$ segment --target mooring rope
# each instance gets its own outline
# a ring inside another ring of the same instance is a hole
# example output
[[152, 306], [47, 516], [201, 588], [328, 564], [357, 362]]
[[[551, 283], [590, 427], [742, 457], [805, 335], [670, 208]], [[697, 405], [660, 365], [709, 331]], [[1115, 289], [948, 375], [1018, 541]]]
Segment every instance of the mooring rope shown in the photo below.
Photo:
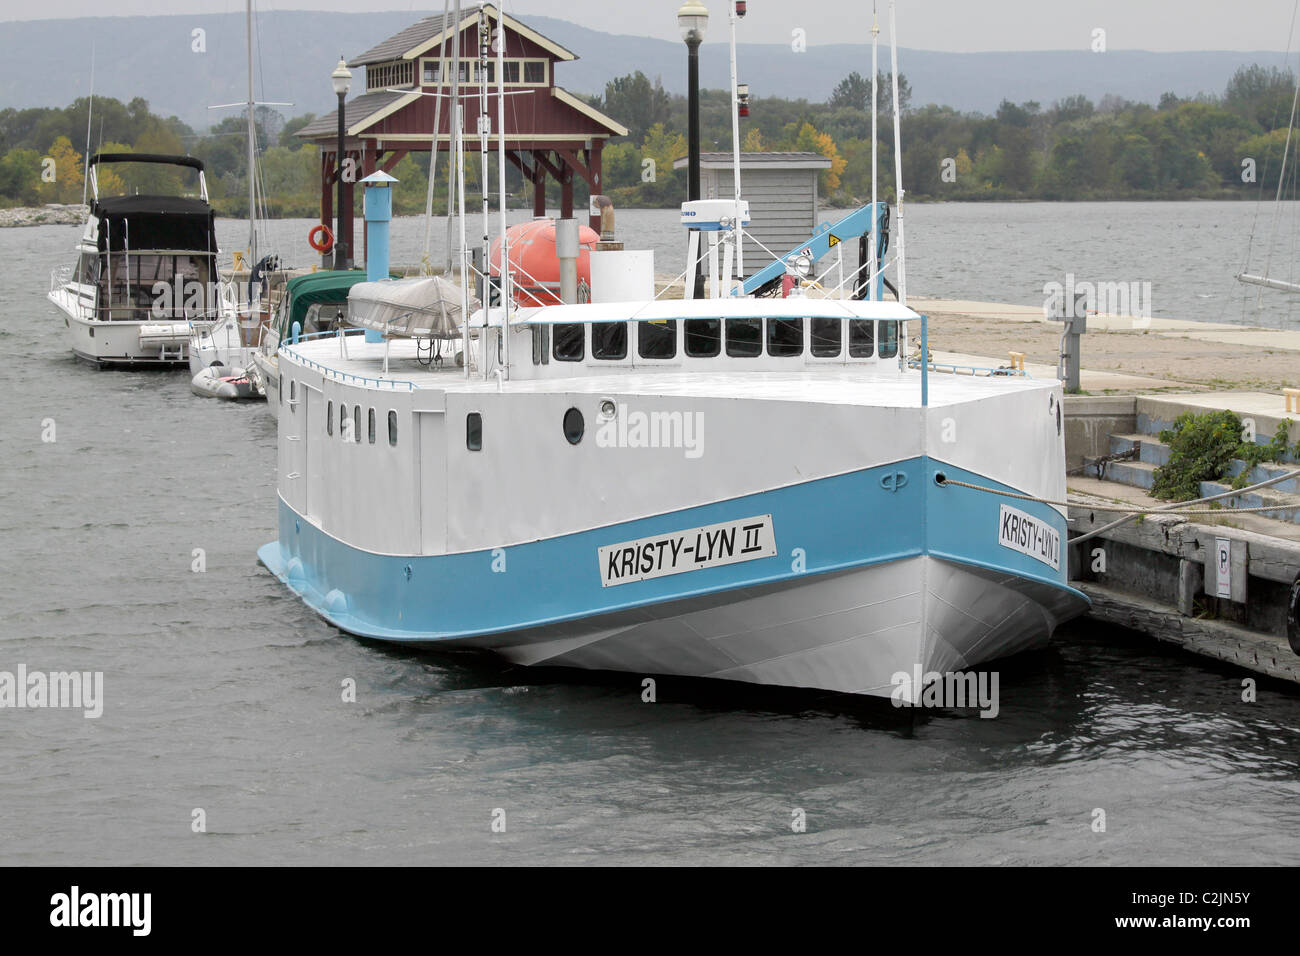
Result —
[[[1175, 516], [1261, 513], [1300, 508], [1300, 504], [1285, 504], [1247, 508], [1193, 509], [1179, 509], [1172, 506], [1148, 509], [1134, 507], [1131, 503], [1127, 505], [1107, 505], [1081, 501], [1061, 501], [1016, 493], [960, 481], [944, 477], [935, 481], [941, 486], [958, 486], [1014, 499], [1068, 508], [1085, 508], [1092, 511], [1123, 513], [1133, 516], [1149, 514]], [[1300, 476], [1300, 469], [1239, 490], [1235, 490], [1196, 500], [1192, 503], [1206, 503], [1225, 498], [1236, 497], [1262, 487]], [[1093, 532], [1086, 536], [1090, 537], [1099, 532]]]

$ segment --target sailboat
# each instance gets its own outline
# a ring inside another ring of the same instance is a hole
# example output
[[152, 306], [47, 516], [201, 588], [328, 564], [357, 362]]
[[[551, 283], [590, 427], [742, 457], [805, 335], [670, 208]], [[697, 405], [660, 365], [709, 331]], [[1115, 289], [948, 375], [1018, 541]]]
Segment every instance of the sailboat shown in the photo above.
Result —
[[[308, 606], [345, 632], [417, 648], [491, 651], [514, 663], [703, 677], [897, 698], [900, 674], [960, 671], [1046, 642], [1056, 627], [1089, 605], [1067, 581], [1064, 447], [1060, 383], [1017, 376], [954, 376], [905, 360], [909, 326], [927, 325], [906, 302], [901, 173], [896, 166], [895, 258], [884, 260], [883, 204], [873, 210], [868, 256], [846, 286], [818, 299], [804, 293], [810, 262], [795, 253], [786, 259], [788, 297], [744, 296], [728, 270], [748, 212], [740, 198], [684, 203], [682, 223], [712, 233], [726, 254], [707, 257], [709, 298], [692, 298], [691, 265], [681, 274], [684, 300], [656, 297], [653, 275], [620, 252], [594, 273], [591, 304], [524, 306], [513, 300], [511, 269], [502, 270], [500, 303], [463, 312], [464, 363], [424, 363], [418, 339], [324, 336], [281, 344], [278, 356], [284, 407], [278, 418], [278, 535], [258, 551], [259, 560]], [[462, 301], [468, 302], [468, 262], [462, 217]], [[893, 268], [898, 299], [883, 299], [884, 269]], [[922, 682], [909, 682], [902, 697], [914, 703]]]
[[254, 94], [252, 1], [246, 0], [246, 21], [248, 96], [244, 104], [225, 104], [211, 108], [218, 109], [236, 105], [245, 105], [247, 113], [247, 160], [249, 237], [247, 261], [250, 278], [240, 308], [226, 313], [214, 324], [193, 326], [190, 337], [189, 358], [193, 390], [197, 395], [233, 400], [266, 398], [266, 391], [252, 365], [270, 309], [270, 274], [279, 268], [278, 257], [271, 255], [258, 259], [255, 110], [257, 106], [291, 105], [279, 103], [257, 103]]

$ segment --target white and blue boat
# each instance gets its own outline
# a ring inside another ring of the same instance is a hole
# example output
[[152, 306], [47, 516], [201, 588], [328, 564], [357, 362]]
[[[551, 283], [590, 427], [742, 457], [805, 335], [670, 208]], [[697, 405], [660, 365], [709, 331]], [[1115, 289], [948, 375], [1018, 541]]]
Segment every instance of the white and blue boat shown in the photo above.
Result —
[[[1061, 384], [1015, 374], [943, 375], [927, 361], [923, 318], [907, 306], [899, 236], [898, 301], [882, 301], [885, 205], [868, 206], [860, 270], [844, 297], [801, 295], [809, 263], [794, 249], [763, 289], [795, 289], [789, 298], [745, 296], [728, 274], [747, 209], [739, 199], [686, 204], [682, 221], [707, 232], [712, 298], [690, 299], [693, 271], [687, 270], [684, 301], [657, 300], [645, 252], [592, 252], [592, 303], [515, 308], [508, 269], [500, 303], [411, 338], [400, 318], [371, 307], [403, 296], [364, 296], [348, 317], [369, 330], [292, 337], [278, 346], [278, 536], [259, 550], [260, 561], [323, 618], [346, 632], [412, 647], [494, 652], [514, 663], [713, 678], [895, 697], [899, 674], [963, 671], [1047, 643], [1056, 627], [1089, 605], [1067, 579], [1064, 446]], [[909, 328], [921, 323], [923, 361], [906, 362]], [[370, 223], [371, 240], [386, 242], [383, 223]]]

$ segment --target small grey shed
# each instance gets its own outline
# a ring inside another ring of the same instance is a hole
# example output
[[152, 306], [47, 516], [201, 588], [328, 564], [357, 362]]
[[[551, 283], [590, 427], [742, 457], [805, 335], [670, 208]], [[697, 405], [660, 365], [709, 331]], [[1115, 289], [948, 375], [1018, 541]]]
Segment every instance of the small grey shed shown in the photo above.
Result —
[[[821, 172], [831, 168], [831, 160], [817, 153], [801, 152], [741, 152], [741, 197], [750, 204], [751, 223], [746, 231], [776, 255], [784, 255], [809, 238], [818, 223], [818, 179]], [[701, 199], [730, 198], [734, 196], [733, 153], [701, 153]], [[772, 260], [767, 253], [750, 243], [745, 243], [745, 273], [751, 274]], [[684, 169], [688, 161], [684, 158], [674, 162], [674, 169]]]

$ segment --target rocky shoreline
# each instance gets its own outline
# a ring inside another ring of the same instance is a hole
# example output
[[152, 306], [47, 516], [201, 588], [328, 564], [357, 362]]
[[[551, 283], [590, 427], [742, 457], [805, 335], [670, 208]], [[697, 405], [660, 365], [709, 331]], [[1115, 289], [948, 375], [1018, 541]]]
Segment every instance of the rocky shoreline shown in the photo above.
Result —
[[71, 225], [80, 225], [86, 222], [88, 214], [88, 207], [80, 204], [49, 204], [39, 207], [21, 207], [0, 209], [0, 227], [14, 227], [56, 224]]

